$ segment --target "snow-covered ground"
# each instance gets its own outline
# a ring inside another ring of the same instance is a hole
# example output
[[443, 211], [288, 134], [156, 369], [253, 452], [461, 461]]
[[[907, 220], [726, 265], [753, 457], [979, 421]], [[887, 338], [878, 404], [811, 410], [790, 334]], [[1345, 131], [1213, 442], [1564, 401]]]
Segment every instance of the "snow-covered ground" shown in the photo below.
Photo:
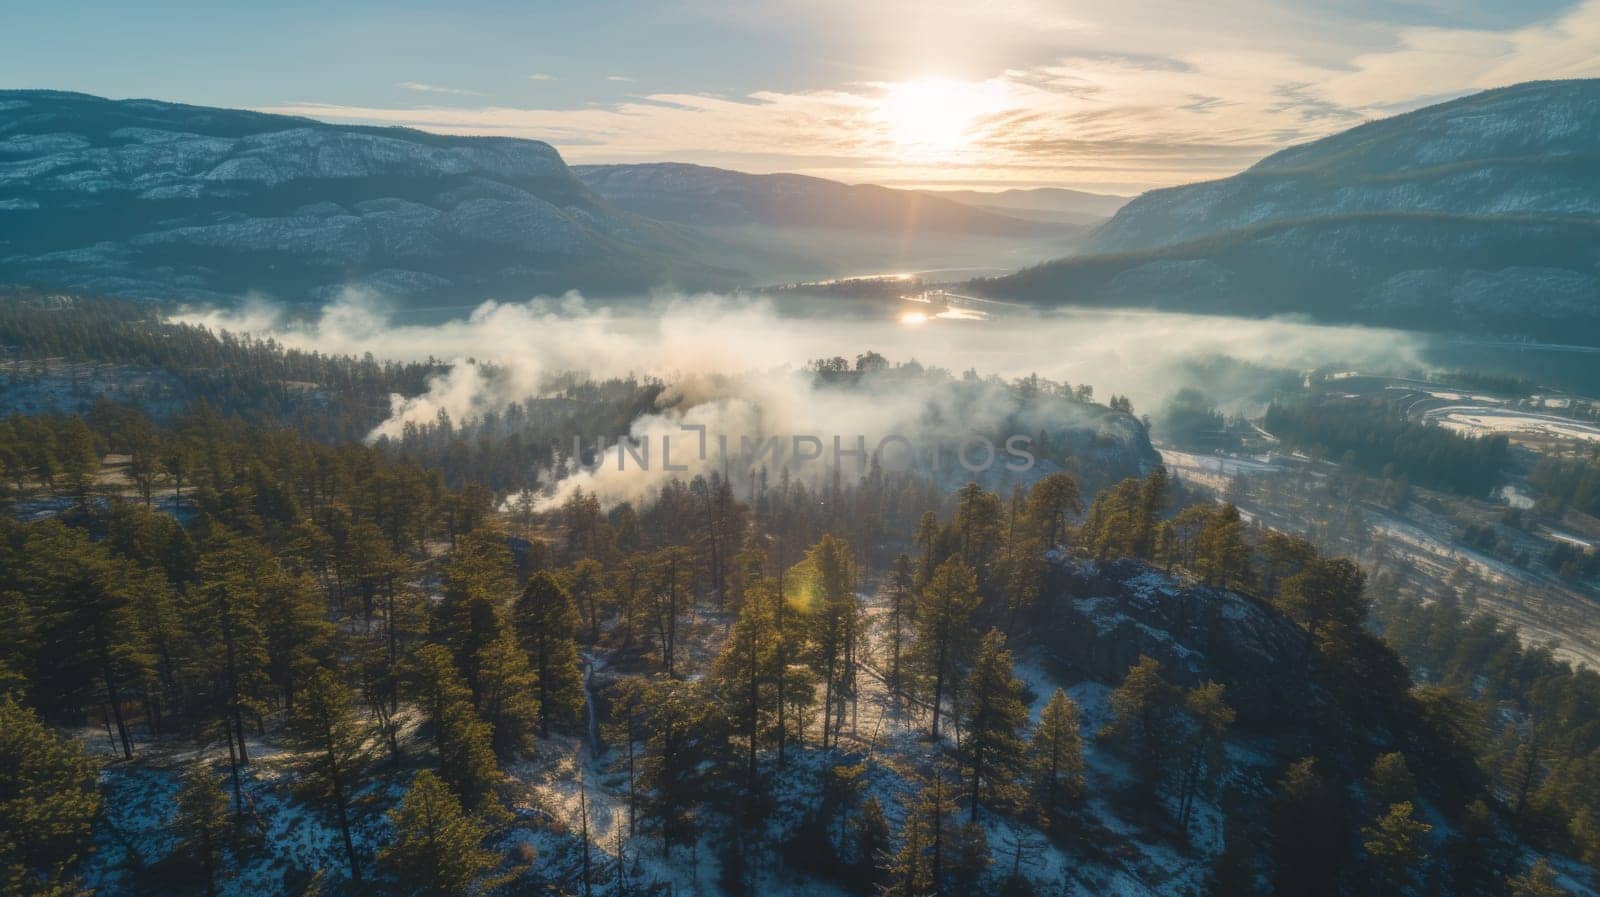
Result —
[[1587, 442], [1600, 442], [1600, 427], [1590, 424], [1554, 415], [1510, 409], [1492, 409], [1477, 405], [1454, 405], [1428, 410], [1423, 416], [1426, 421], [1468, 436], [1505, 435], [1524, 434], [1549, 438], [1581, 440]]

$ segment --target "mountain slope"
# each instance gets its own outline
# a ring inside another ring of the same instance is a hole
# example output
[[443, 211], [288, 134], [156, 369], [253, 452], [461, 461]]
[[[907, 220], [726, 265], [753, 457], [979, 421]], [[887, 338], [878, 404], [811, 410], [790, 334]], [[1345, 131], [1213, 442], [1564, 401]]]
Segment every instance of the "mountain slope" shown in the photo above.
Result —
[[753, 174], [683, 163], [650, 163], [646, 164], [573, 166], [576, 176], [613, 206], [660, 220], [710, 227], [737, 227], [755, 224], [782, 227], [1013, 236], [1033, 235], [1050, 229], [1047, 225], [977, 208], [933, 193], [899, 190], [873, 185], [851, 185], [820, 178], [794, 174]]
[[1130, 201], [1128, 197], [1059, 188], [1035, 188], [984, 192], [972, 190], [925, 190], [925, 194], [957, 202], [976, 208], [1025, 219], [1079, 225], [1091, 225], [1105, 221]]
[[615, 211], [578, 182], [552, 146], [528, 139], [444, 137], [406, 129], [343, 126], [290, 117], [142, 100], [113, 101], [80, 94], [45, 91], [0, 91], [0, 280], [140, 297], [224, 299], [257, 289], [287, 300], [316, 300], [352, 283], [412, 296], [479, 298], [488, 291], [625, 290], [674, 279], [697, 285], [723, 282], [729, 274], [695, 262], [701, 241], [692, 233]]
[[928, 192], [848, 184], [798, 174], [752, 174], [684, 163], [574, 166], [576, 176], [612, 207], [693, 230], [716, 247], [706, 257], [721, 260], [722, 266], [756, 272], [764, 283], [779, 283], [885, 272], [930, 271], [1003, 272], [1060, 255], [1081, 241], [1091, 222], [1064, 222], [1036, 213], [1025, 214], [977, 208]]
[[1470, 331], [1600, 345], [1600, 80], [1531, 83], [1487, 92], [1373, 123], [1274, 155], [1234, 178], [1147, 193], [1124, 207], [1089, 239], [1090, 255], [1050, 263], [981, 285], [996, 295], [1053, 303], [1137, 305], [1231, 314], [1307, 313], [1323, 320]]

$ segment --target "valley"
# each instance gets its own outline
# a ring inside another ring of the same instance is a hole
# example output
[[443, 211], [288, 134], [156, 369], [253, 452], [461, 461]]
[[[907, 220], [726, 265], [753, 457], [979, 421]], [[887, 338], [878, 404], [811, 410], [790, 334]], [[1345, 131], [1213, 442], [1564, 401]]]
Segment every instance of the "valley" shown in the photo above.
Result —
[[[646, 91], [630, 73], [518, 73], [516, 88], [571, 97], [523, 110], [484, 90], [406, 79], [392, 89], [428, 97], [421, 124], [388, 107], [282, 103], [257, 111], [49, 90], [0, 90], [0, 897], [790, 897], [1589, 897], [1600, 894], [1600, 203], [1600, 80], [1534, 81], [1383, 106], [1299, 105], [1310, 85], [1274, 87], [1270, 139], [1209, 93], [1138, 104], [1137, 121], [1182, 113], [1190, 125], [1137, 140], [1125, 97], [1089, 84], [1073, 66], [970, 82], [931, 77], [739, 96]], [[658, 116], [708, 125], [694, 161], [663, 161], [644, 128]], [[835, 136], [753, 151], [741, 115]], [[1185, 182], [1166, 169], [1188, 154], [1226, 160], [1261, 149], [1252, 166]], [[1185, 59], [1093, 57], [1134, 77], [1190, 78]], [[1018, 98], [1077, 109], [1051, 134]], [[1121, 196], [1122, 177], [1178, 184]]]

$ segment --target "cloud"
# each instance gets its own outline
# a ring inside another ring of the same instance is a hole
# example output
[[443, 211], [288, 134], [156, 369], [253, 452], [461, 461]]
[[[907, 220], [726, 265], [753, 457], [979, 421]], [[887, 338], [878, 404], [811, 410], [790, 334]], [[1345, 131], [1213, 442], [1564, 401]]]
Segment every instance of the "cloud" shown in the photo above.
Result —
[[614, 74], [606, 76], [606, 81], [631, 83], [635, 81], [634, 78], [627, 76]]
[[409, 91], [460, 96], [483, 96], [480, 92], [464, 89], [447, 87], [412, 81], [397, 82], [396, 86]]
[[[1129, 11], [1104, 10], [1098, 20], [1062, 19], [1030, 3], [1005, 5], [989, 23], [941, 7], [914, 26], [937, 46], [963, 31], [1009, 44], [1016, 55], [1029, 55], [1028, 33], [1053, 34], [1057, 49], [1030, 65], [1003, 65], [992, 78], [959, 82], [998, 96], [998, 108], [972, 122], [962, 140], [934, 155], [902, 147], [877, 109], [902, 81], [866, 80], [804, 90], [750, 90], [726, 97], [702, 93], [653, 93], [612, 104], [562, 109], [514, 108], [385, 108], [298, 104], [270, 109], [349, 121], [403, 124], [452, 133], [490, 133], [550, 140], [577, 162], [621, 162], [666, 159], [736, 165], [754, 171], [795, 171], [854, 182], [891, 179], [898, 183], [1053, 183], [1112, 190], [1169, 185], [1227, 175], [1278, 149], [1445, 97], [1537, 78], [1600, 76], [1600, 0], [1584, 0], [1549, 20], [1497, 30], [1316, 18], [1312, 12], [1276, 5], [1218, 6], [1214, 21], [1186, 13], [1130, 19], [1148, 3], [1129, 0]], [[1249, 23], [1252, 35], [1221, 30]], [[871, 14], [893, 20], [890, 10]]]
[[543, 72], [527, 75], [528, 80], [539, 81], [551, 81], [556, 80], [554, 76]]

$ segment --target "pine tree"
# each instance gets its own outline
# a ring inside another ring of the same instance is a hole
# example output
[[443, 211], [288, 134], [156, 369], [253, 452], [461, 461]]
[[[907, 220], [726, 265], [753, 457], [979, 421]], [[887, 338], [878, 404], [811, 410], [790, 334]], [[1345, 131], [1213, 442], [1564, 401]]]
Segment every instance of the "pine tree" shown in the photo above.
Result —
[[582, 717], [584, 698], [582, 671], [575, 637], [579, 621], [577, 611], [571, 597], [555, 577], [541, 570], [532, 575], [514, 608], [517, 632], [524, 649], [528, 652], [537, 688], [540, 731], [543, 737], [549, 737], [551, 724], [571, 727]]
[[986, 491], [975, 482], [970, 482], [957, 491], [955, 518], [952, 522], [959, 540], [959, 549], [962, 560], [975, 571], [980, 589], [984, 594], [992, 594], [992, 577], [995, 570], [994, 558], [1003, 542], [1004, 506], [999, 496]]
[[737, 619], [722, 651], [714, 662], [711, 677], [733, 723], [746, 744], [746, 795], [751, 798], [758, 784], [757, 757], [762, 735], [776, 716], [778, 636], [775, 615], [776, 594], [773, 585], [765, 579], [758, 579], [744, 588]]
[[1035, 897], [1037, 890], [1033, 882], [1023, 871], [1025, 860], [1029, 866], [1037, 862], [1037, 854], [1045, 842], [1036, 836], [1022, 831], [1015, 831], [1009, 836], [1006, 852], [1009, 858], [1009, 870], [1002, 880], [998, 892], [1001, 897]]
[[290, 574], [277, 558], [271, 558], [254, 572], [259, 592], [256, 610], [261, 627], [267, 662], [266, 673], [283, 697], [284, 706], [292, 710], [295, 698], [296, 678], [301, 671], [314, 667], [317, 662], [331, 660], [334, 652], [329, 642], [334, 627], [323, 618], [310, 580]]
[[1077, 480], [1069, 474], [1057, 472], [1047, 475], [1034, 484], [1028, 495], [1028, 512], [1040, 532], [1046, 546], [1053, 547], [1061, 544], [1067, 533], [1068, 515], [1082, 512], [1082, 500]]
[[914, 539], [915, 544], [922, 547], [924, 551], [919, 570], [919, 581], [925, 584], [931, 580], [935, 569], [934, 562], [935, 549], [940, 537], [940, 526], [937, 514], [931, 510], [923, 512], [918, 521]]
[[587, 622], [587, 640], [590, 645], [600, 640], [600, 621], [602, 612], [610, 613], [612, 597], [606, 583], [605, 568], [596, 560], [585, 558], [572, 566], [563, 577], [564, 586], [573, 598]]
[[1206, 584], [1222, 588], [1235, 587], [1249, 581], [1250, 549], [1244, 538], [1244, 526], [1237, 508], [1229, 503], [1210, 513], [1197, 538], [1196, 572]]
[[992, 861], [985, 830], [975, 821], [970, 821], [960, 828], [955, 845], [955, 853], [951, 867], [951, 894], [979, 894], [984, 892], [982, 881]]
[[1399, 894], [1404, 892], [1414, 873], [1415, 868], [1425, 856], [1426, 837], [1432, 830], [1432, 826], [1415, 820], [1413, 805], [1408, 802], [1395, 803], [1372, 825], [1362, 829], [1365, 850], [1377, 863], [1381, 878], [1388, 893]]
[[1080, 540], [1085, 548], [1102, 560], [1114, 557], [1152, 557], [1154, 550], [1154, 538], [1158, 530], [1156, 520], [1166, 504], [1167, 484], [1163, 468], [1157, 468], [1145, 481], [1128, 478], [1099, 493], [1091, 504], [1081, 531]]
[[664, 680], [649, 687], [645, 711], [645, 753], [640, 764], [641, 784], [650, 796], [645, 807], [661, 828], [663, 858], [675, 843], [692, 841], [696, 833], [694, 812], [707, 798], [708, 787], [718, 776], [717, 766], [724, 760], [728, 744], [726, 718], [701, 683]]
[[271, 559], [260, 542], [220, 531], [208, 545], [196, 567], [199, 585], [189, 593], [190, 605], [186, 610], [195, 642], [213, 647], [199, 656], [219, 698], [219, 727], [228, 743], [236, 822], [245, 817], [240, 768], [249, 764], [244, 727], [245, 710], [257, 704], [267, 682], [267, 649], [258, 613], [261, 597], [254, 573]]
[[395, 840], [379, 854], [379, 862], [393, 873], [404, 893], [418, 897], [460, 897], [467, 894], [477, 880], [497, 863], [497, 856], [479, 846], [487, 833], [483, 827], [466, 816], [458, 799], [434, 773], [425, 770], [416, 774], [400, 806], [388, 813], [396, 831]]
[[398, 717], [398, 702], [402, 672], [390, 664], [386, 652], [382, 647], [368, 644], [359, 659], [360, 680], [359, 687], [361, 700], [374, 717], [378, 733], [387, 745], [391, 763], [398, 768], [402, 754], [399, 742], [401, 723]]
[[882, 891], [883, 897], [927, 897], [936, 893], [932, 868], [931, 844], [933, 839], [929, 820], [919, 813], [912, 813], [907, 816], [901, 831], [900, 847], [887, 861], [882, 871], [886, 883]]
[[1128, 671], [1123, 682], [1111, 695], [1110, 702], [1113, 720], [1100, 735], [1127, 745], [1134, 758], [1141, 788], [1148, 799], [1153, 800], [1170, 771], [1176, 732], [1176, 713], [1182, 694], [1161, 676], [1159, 661], [1143, 655]]
[[479, 654], [498, 634], [507, 602], [515, 591], [511, 554], [501, 533], [491, 527], [478, 527], [456, 539], [444, 570], [444, 598], [435, 609], [433, 627], [434, 636], [449, 647], [470, 691], [474, 707], [481, 699], [477, 665]]
[[993, 800], [1010, 802], [1015, 796], [1015, 782], [1021, 769], [1024, 745], [1019, 734], [1028, 721], [1030, 711], [1022, 699], [1024, 684], [1013, 675], [1013, 658], [1000, 631], [992, 629], [983, 637], [964, 688], [963, 720], [967, 726], [959, 749], [968, 780], [970, 822], [976, 825], [981, 800], [986, 796]]
[[492, 728], [492, 739], [496, 756], [505, 759], [528, 750], [533, 746], [533, 733], [538, 726], [540, 717], [536, 674], [530, 669], [528, 657], [509, 628], [502, 627], [500, 633], [480, 650], [477, 664], [481, 683], [480, 715]]
[[870, 796], [865, 799], [852, 823], [857, 874], [863, 886], [879, 885], [877, 869], [890, 848], [890, 831], [881, 805], [875, 797]]
[[1453, 892], [1465, 895], [1495, 894], [1499, 892], [1504, 870], [1514, 861], [1511, 853], [1517, 848], [1502, 837], [1488, 804], [1480, 798], [1468, 804], [1461, 814], [1456, 836], [1449, 839], [1443, 852]]
[[470, 701], [470, 694], [446, 647], [428, 644], [415, 652], [408, 675], [411, 694], [429, 722], [438, 749], [440, 776], [474, 812], [493, 818], [504, 812], [493, 793], [501, 775], [493, 753], [491, 727], [479, 718]]
[[1368, 777], [1368, 790], [1379, 806], [1390, 806], [1395, 804], [1414, 801], [1417, 795], [1417, 787], [1403, 754], [1399, 752], [1381, 754], [1375, 759]]
[[1306, 627], [1315, 640], [1334, 630], [1354, 629], [1364, 624], [1370, 606], [1364, 596], [1365, 576], [1353, 562], [1344, 558], [1315, 559], [1303, 566], [1301, 570], [1283, 582], [1279, 602], [1285, 612]]
[[955, 860], [955, 838], [952, 829], [952, 817], [955, 811], [944, 770], [937, 766], [916, 793], [908, 796], [901, 836], [901, 846], [889, 860], [884, 872], [887, 883], [882, 893], [887, 897], [929, 897], [949, 893], [949, 879]]
[[905, 645], [905, 632], [911, 621], [912, 612], [915, 608], [913, 591], [915, 579], [910, 558], [903, 553], [895, 558], [889, 585], [890, 603], [888, 617], [888, 649], [889, 653], [888, 686], [898, 699], [899, 692], [904, 686], [902, 663]]
[[1224, 738], [1236, 717], [1235, 711], [1226, 703], [1224, 685], [1207, 681], [1183, 695], [1183, 712], [1187, 719], [1187, 732], [1183, 740], [1182, 750], [1185, 755], [1179, 779], [1179, 825], [1186, 830], [1190, 819], [1195, 798], [1207, 781], [1217, 781], [1223, 774], [1227, 761]]
[[296, 744], [311, 757], [306, 782], [312, 799], [327, 806], [338, 825], [352, 879], [359, 882], [362, 876], [351, 830], [351, 798], [363, 759], [364, 734], [354, 715], [350, 690], [328, 669], [319, 669], [308, 677], [289, 720], [289, 731]]
[[102, 546], [91, 542], [85, 532], [52, 519], [30, 529], [22, 553], [26, 565], [18, 584], [39, 608], [39, 642], [53, 648], [38, 657], [40, 668], [36, 681], [47, 689], [45, 694], [73, 707], [94, 690], [113, 721], [124, 759], [132, 758], [132, 738], [123, 712], [130, 682], [141, 678], [146, 658], [130, 588], [141, 581], [132, 564], [111, 558]]
[[925, 588], [918, 614], [918, 636], [914, 649], [915, 661], [932, 684], [930, 738], [938, 739], [943, 702], [948, 688], [954, 683], [964, 667], [974, 643], [971, 621], [980, 601], [974, 571], [958, 559], [952, 559], [938, 566]]
[[1059, 809], [1064, 802], [1076, 799], [1082, 793], [1084, 768], [1079, 707], [1058, 687], [1042, 711], [1028, 749], [1028, 762], [1033, 778], [1033, 796], [1047, 827], [1056, 820]]
[[1275, 840], [1275, 871], [1272, 893], [1310, 897], [1329, 897], [1338, 893], [1339, 872], [1344, 856], [1343, 843], [1344, 820], [1338, 793], [1319, 773], [1314, 759], [1308, 757], [1291, 764], [1278, 783], [1270, 805], [1271, 830]]
[[1524, 875], [1508, 879], [1507, 883], [1510, 897], [1569, 897], [1569, 892], [1558, 884], [1549, 861], [1541, 857]]
[[208, 897], [214, 897], [222, 870], [223, 851], [228, 835], [228, 801], [215, 776], [204, 762], [197, 762], [186, 773], [177, 796], [177, 813], [173, 821], [174, 830], [180, 838], [179, 850], [202, 869]]
[[1158, 520], [1168, 504], [1171, 486], [1164, 466], [1158, 464], [1145, 479], [1140, 488], [1137, 514], [1135, 515], [1131, 546], [1134, 556], [1146, 559], [1154, 559], [1157, 554], [1160, 531]]
[[808, 553], [803, 566], [806, 575], [793, 577], [791, 583], [803, 578], [814, 654], [813, 667], [822, 680], [824, 692], [823, 707], [822, 748], [826, 749], [836, 741], [855, 686], [855, 656], [861, 621], [860, 609], [854, 591], [856, 568], [849, 549], [841, 539], [826, 534]]
[[693, 556], [686, 548], [672, 547], [655, 553], [649, 559], [649, 576], [655, 581], [649, 591], [664, 671], [670, 676], [676, 675], [677, 635], [681, 615], [692, 602], [692, 595], [688, 593], [687, 583], [693, 563]]
[[91, 827], [101, 808], [100, 794], [96, 786], [96, 770], [78, 742], [53, 734], [31, 710], [8, 695], [0, 697], [0, 894], [15, 895], [46, 893], [57, 883], [68, 881], [73, 865], [90, 849]]
[[627, 788], [627, 833], [630, 841], [636, 836], [640, 805], [639, 794], [641, 757], [638, 748], [645, 735], [645, 716], [652, 689], [646, 679], [631, 677], [622, 680], [617, 686], [609, 702], [611, 721], [604, 725], [602, 733], [606, 741], [615, 747], [617, 755], [612, 768], [624, 775]]
[[55, 453], [61, 472], [72, 495], [81, 500], [85, 499], [93, 486], [100, 467], [100, 456], [94, 435], [80, 416], [67, 417], [57, 435]]
[[1261, 593], [1270, 600], [1277, 601], [1282, 583], [1317, 558], [1316, 548], [1305, 539], [1272, 531], [1263, 534], [1259, 548], [1264, 560], [1261, 571]]

